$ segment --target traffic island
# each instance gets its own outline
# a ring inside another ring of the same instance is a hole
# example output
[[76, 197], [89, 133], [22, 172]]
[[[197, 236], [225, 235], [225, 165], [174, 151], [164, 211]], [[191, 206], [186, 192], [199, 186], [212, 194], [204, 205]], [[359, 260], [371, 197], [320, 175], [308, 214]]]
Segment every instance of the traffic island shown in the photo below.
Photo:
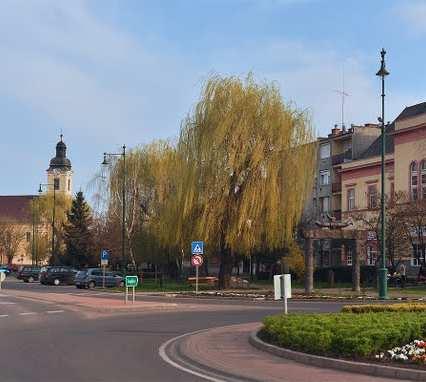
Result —
[[262, 329], [250, 336], [250, 343], [257, 348], [287, 359], [315, 366], [342, 370], [370, 375], [420, 381], [426, 381], [426, 343], [422, 340], [426, 338], [426, 304], [411, 304], [365, 305], [344, 307], [341, 313], [315, 314], [297, 314], [272, 316], [265, 318]]

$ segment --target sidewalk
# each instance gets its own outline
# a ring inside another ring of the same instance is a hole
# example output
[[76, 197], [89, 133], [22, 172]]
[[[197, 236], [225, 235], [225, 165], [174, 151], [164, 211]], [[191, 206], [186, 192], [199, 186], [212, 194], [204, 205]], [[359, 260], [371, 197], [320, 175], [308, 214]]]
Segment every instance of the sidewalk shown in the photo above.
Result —
[[395, 382], [395, 379], [381, 378], [329, 369], [325, 369], [309, 366], [274, 356], [256, 349], [248, 343], [249, 334], [260, 326], [259, 322], [216, 328], [186, 337], [179, 344], [179, 351], [184, 357], [193, 361], [197, 364], [218, 372], [257, 381], [274, 382], [384, 382]]

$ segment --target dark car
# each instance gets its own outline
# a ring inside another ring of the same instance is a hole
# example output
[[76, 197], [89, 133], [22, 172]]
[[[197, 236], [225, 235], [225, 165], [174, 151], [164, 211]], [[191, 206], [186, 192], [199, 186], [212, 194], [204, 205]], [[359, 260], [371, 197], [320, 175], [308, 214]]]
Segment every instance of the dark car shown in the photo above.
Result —
[[48, 266], [46, 267], [42, 267], [40, 271], [39, 279], [41, 284], [46, 285], [55, 285], [57, 286], [62, 284], [66, 285], [70, 285], [74, 284], [75, 274], [76, 276], [77, 271], [71, 267], [63, 266]]
[[90, 268], [88, 269], [79, 271], [76, 275], [75, 280], [75, 284], [77, 288], [93, 288], [97, 286], [101, 287], [105, 284], [105, 287], [120, 287], [124, 286], [124, 280], [122, 276], [117, 272], [105, 271], [105, 281], [104, 278], [104, 274], [102, 268]]
[[24, 281], [25, 282], [31, 282], [35, 281], [39, 279], [40, 269], [42, 268], [35, 266], [25, 266], [17, 273], [17, 278]]
[[11, 272], [11, 270], [9, 266], [7, 265], [0, 265], [0, 272], [4, 272], [6, 275], [7, 277]]

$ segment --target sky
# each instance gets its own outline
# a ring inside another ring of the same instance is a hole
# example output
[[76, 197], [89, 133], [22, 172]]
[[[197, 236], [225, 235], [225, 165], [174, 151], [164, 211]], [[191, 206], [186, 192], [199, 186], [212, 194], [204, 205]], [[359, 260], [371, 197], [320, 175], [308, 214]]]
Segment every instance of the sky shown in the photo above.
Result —
[[181, 121], [194, 107], [206, 79], [213, 74], [244, 76], [251, 72], [258, 81], [276, 82], [285, 101], [310, 113], [317, 135], [326, 135], [334, 124], [341, 121], [341, 99], [338, 92], [345, 81], [345, 125], [376, 122], [380, 111], [380, 83], [375, 74], [379, 67], [379, 52], [384, 46], [389, 74], [386, 80], [386, 120], [393, 120], [406, 106], [425, 101], [426, 79], [426, 51], [423, 47], [426, 35], [426, 1], [359, 0], [355, 1], [325, 0], [0, 0], [0, 195], [33, 194], [46, 179], [46, 170], [62, 131], [74, 172], [74, 191], [91, 192], [88, 185], [100, 168], [103, 151], [118, 151], [123, 144], [132, 147], [160, 138], [173, 138], [178, 135]]

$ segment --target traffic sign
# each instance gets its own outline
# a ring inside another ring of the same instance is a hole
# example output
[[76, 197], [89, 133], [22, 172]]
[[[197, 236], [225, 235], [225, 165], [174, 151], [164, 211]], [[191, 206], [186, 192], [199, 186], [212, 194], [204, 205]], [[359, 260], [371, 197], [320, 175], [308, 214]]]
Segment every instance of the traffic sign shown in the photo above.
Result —
[[127, 287], [136, 287], [138, 284], [138, 276], [126, 276], [125, 280], [126, 286]]
[[108, 262], [109, 258], [109, 252], [107, 250], [103, 249], [101, 252], [101, 260], [107, 260]]
[[199, 255], [193, 255], [191, 258], [191, 262], [192, 266], [199, 267], [203, 264], [203, 256]]
[[191, 244], [191, 251], [193, 255], [201, 255], [204, 253], [203, 248], [204, 248], [204, 244], [203, 241], [193, 241]]

